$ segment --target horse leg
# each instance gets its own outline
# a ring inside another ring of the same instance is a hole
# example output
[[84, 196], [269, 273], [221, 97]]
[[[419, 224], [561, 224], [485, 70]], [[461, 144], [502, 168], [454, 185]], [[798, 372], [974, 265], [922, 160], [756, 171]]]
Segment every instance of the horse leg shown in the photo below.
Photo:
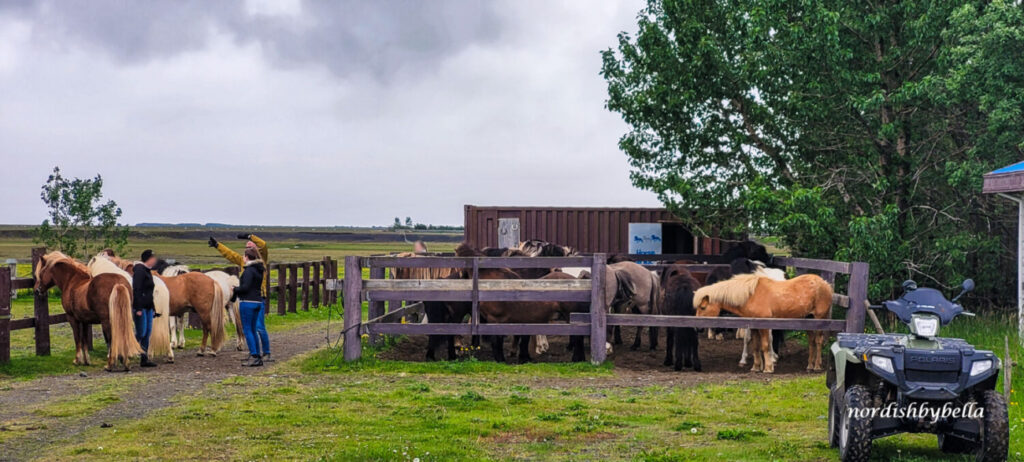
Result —
[[581, 362], [585, 361], [584, 346], [583, 340], [583, 336], [570, 336], [569, 346], [572, 348], [573, 352], [572, 358], [572, 362]]
[[455, 335], [446, 335], [445, 338], [447, 342], [447, 346], [448, 360], [452, 361], [457, 359], [455, 345]]
[[750, 372], [761, 372], [764, 366], [763, 361], [763, 355], [759, 352], [760, 344], [759, 340], [761, 332], [760, 330], [750, 329], [748, 333], [749, 341], [753, 343], [752, 349], [753, 365]]
[[658, 327], [653, 326], [649, 327], [650, 345], [650, 350], [653, 351], [657, 350], [658, 342], [659, 331]]
[[640, 349], [642, 341], [642, 335], [643, 327], [641, 326], [637, 326], [635, 338], [632, 347], [631, 345], [631, 350], [636, 351]]
[[774, 373], [775, 360], [772, 350], [771, 335], [771, 330], [763, 330], [761, 335], [760, 344], [762, 351], [764, 368], [763, 369], [763, 373]]
[[751, 341], [752, 333], [750, 329], [745, 328], [737, 329], [737, 336], [743, 339], [743, 350], [741, 354], [741, 358], [739, 362], [739, 367], [745, 367], [747, 363], [749, 345]]
[[491, 337], [492, 349], [493, 356], [495, 361], [501, 363], [505, 363], [505, 357], [503, 349], [504, 343], [504, 335], [495, 335]]
[[[84, 365], [91, 365], [90, 348], [92, 331], [90, 323], [80, 322], [79, 325], [81, 339], [83, 344], [82, 353]], [[108, 353], [110, 350], [110, 338], [108, 333], [104, 332], [105, 339], [108, 349]]]
[[785, 330], [772, 330], [773, 341], [772, 339], [773, 345], [774, 358], [777, 360], [781, 357], [782, 351], [784, 344], [786, 332]]
[[621, 327], [619, 326], [615, 326], [612, 328], [613, 332], [613, 336], [614, 338], [613, 343], [617, 345], [619, 345], [623, 344], [623, 342], [621, 336]]
[[68, 321], [71, 328], [76, 350], [76, 354], [73, 363], [75, 365], [85, 365], [83, 356], [84, 344], [82, 340], [81, 330], [78, 321], [68, 315]]
[[432, 361], [436, 360], [434, 351], [438, 344], [441, 340], [441, 336], [437, 335], [429, 335], [428, 340], [427, 349], [425, 357], [426, 361]]
[[516, 336], [514, 343], [518, 343], [519, 347], [519, 356], [518, 354], [519, 363], [526, 363], [531, 362], [532, 359], [530, 355], [530, 339], [534, 336], [527, 336]]
[[693, 370], [696, 372], [702, 372], [702, 367], [699, 358], [698, 349], [699, 351], [699, 337], [695, 329], [689, 329], [693, 332], [683, 336], [687, 339], [688, 349], [688, 353], [693, 366]]
[[669, 366], [673, 365], [673, 354], [672, 354], [674, 346], [674, 336], [677, 329], [670, 327], [666, 329], [666, 352], [665, 359], [663, 363], [664, 366]]
[[[689, 357], [683, 357], [689, 353], [686, 350], [686, 335], [683, 328], [670, 328], [670, 331], [674, 331], [672, 342], [674, 342], [674, 370], [681, 371], [684, 366], [689, 366]], [[668, 343], [667, 349], [673, 347], [672, 343]]]

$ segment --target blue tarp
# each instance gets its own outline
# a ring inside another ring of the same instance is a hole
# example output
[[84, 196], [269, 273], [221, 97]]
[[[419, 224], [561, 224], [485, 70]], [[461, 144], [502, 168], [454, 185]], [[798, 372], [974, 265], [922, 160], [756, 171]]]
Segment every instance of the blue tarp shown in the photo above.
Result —
[[998, 174], [1018, 172], [1024, 172], [1024, 161], [1022, 161], [996, 170], [990, 173], [993, 174]]

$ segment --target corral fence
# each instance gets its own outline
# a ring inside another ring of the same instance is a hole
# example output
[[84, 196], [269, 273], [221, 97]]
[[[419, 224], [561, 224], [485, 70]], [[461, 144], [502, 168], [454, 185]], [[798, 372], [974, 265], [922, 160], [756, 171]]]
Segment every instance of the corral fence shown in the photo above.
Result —
[[[344, 358], [349, 361], [360, 359], [362, 352], [361, 335], [368, 334], [370, 344], [378, 344], [382, 335], [585, 335], [590, 337], [591, 362], [600, 365], [606, 358], [607, 327], [612, 326], [634, 326], [808, 330], [835, 332], [863, 332], [867, 302], [868, 263], [848, 262], [785, 257], [775, 257], [775, 263], [792, 269], [796, 274], [815, 273], [835, 286], [837, 275], [846, 275], [846, 294], [835, 293], [833, 304], [847, 310], [843, 319], [789, 319], [620, 314], [608, 313], [603, 292], [603, 282], [606, 275], [606, 254], [598, 254], [569, 257], [428, 257], [406, 258], [383, 256], [345, 257], [344, 304]], [[543, 324], [480, 323], [479, 302], [509, 302], [513, 301], [590, 302], [590, 313], [572, 313], [568, 322]], [[480, 280], [479, 271], [486, 268], [566, 268], [587, 267], [591, 273], [591, 280]], [[406, 301], [438, 301], [471, 302], [472, 306], [469, 323], [405, 323], [405, 318], [423, 313], [423, 304]], [[660, 263], [646, 264], [648, 268], [659, 269], [671, 262], [686, 260], [699, 262], [685, 265], [692, 271], [709, 271], [719, 266], [727, 266], [720, 256], [676, 254], [672, 255], [628, 255], [628, 259]], [[386, 279], [387, 268], [454, 268], [471, 271], [471, 279]], [[368, 320], [362, 320], [362, 304], [368, 302]], [[369, 268], [369, 279], [362, 278], [362, 268]]]
[[[11, 331], [33, 329], [36, 356], [49, 356], [51, 352], [51, 337], [50, 326], [68, 322], [66, 313], [50, 314], [49, 293], [38, 294], [33, 291], [33, 316], [14, 319], [12, 315], [12, 299], [17, 290], [33, 289], [35, 284], [34, 274], [40, 258], [47, 253], [45, 247], [32, 248], [32, 277], [17, 278], [14, 267], [6, 265], [0, 266], [0, 364], [10, 363], [11, 353]], [[278, 284], [271, 284], [269, 293], [277, 294], [277, 314], [297, 313], [300, 308], [307, 311], [312, 307], [335, 305], [340, 292], [328, 286], [327, 280], [336, 280], [338, 276], [337, 260], [325, 256], [322, 260], [290, 263], [271, 263], [270, 268], [278, 271]], [[237, 275], [240, 268], [233, 266], [192, 270], [204, 272], [218, 270]], [[200, 328], [197, 316], [190, 316], [190, 327]], [[86, 338], [91, 351], [93, 335], [89, 325]]]

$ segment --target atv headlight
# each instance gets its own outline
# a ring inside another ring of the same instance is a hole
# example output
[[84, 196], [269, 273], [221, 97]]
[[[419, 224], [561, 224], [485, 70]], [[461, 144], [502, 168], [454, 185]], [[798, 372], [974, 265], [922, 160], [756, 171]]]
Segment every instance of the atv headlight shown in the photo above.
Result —
[[970, 372], [970, 376], [973, 377], [982, 374], [986, 372], [992, 368], [993, 362], [991, 359], [986, 359], [973, 362], [971, 368]]
[[929, 315], [913, 315], [911, 321], [911, 327], [914, 334], [924, 337], [933, 337], [937, 335], [939, 328], [939, 320], [937, 317]]
[[876, 356], [871, 356], [870, 361], [873, 366], [881, 370], [891, 374], [894, 373], [894, 369], [892, 360], [888, 357], [875, 355]]

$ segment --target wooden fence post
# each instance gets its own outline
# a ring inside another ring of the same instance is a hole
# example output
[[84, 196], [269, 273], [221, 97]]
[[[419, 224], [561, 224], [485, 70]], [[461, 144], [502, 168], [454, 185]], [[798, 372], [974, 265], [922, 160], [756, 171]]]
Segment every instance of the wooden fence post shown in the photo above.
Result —
[[298, 265], [294, 263], [287, 264], [288, 270], [288, 311], [293, 313], [297, 312], [298, 281]]
[[302, 274], [302, 307], [303, 311], [309, 311], [310, 305], [310, 262], [304, 262], [301, 264]]
[[2, 266], [0, 269], [0, 364], [6, 364], [10, 362], [10, 334], [11, 312], [11, 292], [12, 284], [10, 267]]
[[[370, 300], [368, 308], [368, 319], [372, 319], [384, 315], [384, 302], [380, 300]], [[370, 279], [384, 279], [385, 275], [385, 268], [381, 267], [370, 267], [369, 274]], [[381, 335], [373, 333], [369, 338], [370, 344], [375, 346], [379, 344], [381, 340]]]
[[313, 281], [311, 289], [312, 291], [312, 305], [318, 308], [321, 304], [320, 298], [321, 280], [321, 263], [316, 261], [312, 262]]
[[[324, 279], [332, 279], [337, 280], [337, 272], [333, 261], [330, 256], [325, 256], [323, 265], [324, 271]], [[324, 289], [325, 301], [327, 305], [332, 306], [336, 303], [337, 297], [336, 290], [327, 290], [326, 282], [325, 282]]]
[[361, 349], [360, 326], [362, 318], [362, 299], [361, 295], [362, 275], [360, 257], [356, 256], [346, 256], [345, 260], [344, 297], [344, 360], [349, 361], [358, 360], [361, 356]]
[[472, 263], [472, 297], [471, 304], [471, 334], [475, 336], [479, 335], [479, 326], [480, 322], [479, 307], [479, 258], [473, 258]]
[[286, 269], [288, 265], [281, 263], [276, 264], [278, 274], [277, 297], [277, 311], [278, 315], [286, 315], [286, 301], [287, 281], [286, 279], [287, 273]]
[[868, 263], [862, 262], [852, 262], [848, 287], [849, 305], [846, 317], [846, 333], [862, 333], [864, 330], [866, 312], [866, 306], [868, 302], [867, 296], [869, 269]]
[[607, 352], [606, 348], [607, 338], [606, 320], [607, 308], [605, 307], [604, 280], [606, 276], [606, 258], [604, 253], [595, 253], [591, 268], [591, 281], [592, 287], [591, 291], [590, 334], [591, 362], [596, 365], [600, 365], [605, 361]]
[[[50, 330], [48, 298], [48, 293], [38, 294], [33, 291], [34, 301], [35, 333], [36, 356], [49, 356], [51, 352]], [[35, 275], [35, 271], [41, 258], [46, 252], [46, 247], [36, 247], [32, 249], [32, 274]]]

